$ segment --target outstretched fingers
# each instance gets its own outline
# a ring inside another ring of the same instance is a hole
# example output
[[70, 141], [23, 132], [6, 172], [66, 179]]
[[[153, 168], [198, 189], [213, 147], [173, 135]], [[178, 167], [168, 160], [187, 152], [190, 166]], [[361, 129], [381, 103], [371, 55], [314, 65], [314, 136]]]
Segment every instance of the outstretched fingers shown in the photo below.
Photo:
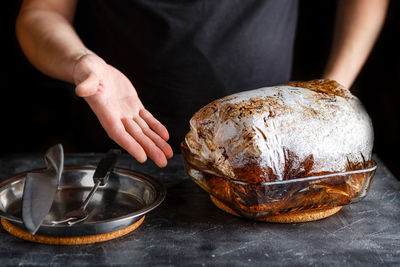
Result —
[[112, 139], [119, 145], [123, 148], [138, 161], [142, 163], [146, 161], [147, 159], [146, 153], [140, 144], [126, 131], [124, 126], [120, 120], [114, 127], [109, 129], [105, 128], [110, 138]]
[[166, 141], [168, 141], [169, 137], [169, 135], [168, 131], [164, 125], [163, 125], [156, 119], [154, 117], [149, 111], [143, 108], [143, 109], [140, 110], [139, 114], [140, 116], [153, 131], [163, 139]]
[[154, 144], [163, 152], [167, 159], [172, 158], [173, 154], [173, 153], [172, 149], [168, 143], [150, 128], [147, 124], [140, 116], [134, 118], [134, 120], [141, 129], [146, 136], [153, 141]]
[[122, 122], [126, 130], [141, 146], [149, 157], [160, 167], [165, 167], [167, 164], [167, 160], [166, 156], [162, 150], [147, 136], [146, 136], [141, 128], [133, 119], [125, 118], [122, 121]]

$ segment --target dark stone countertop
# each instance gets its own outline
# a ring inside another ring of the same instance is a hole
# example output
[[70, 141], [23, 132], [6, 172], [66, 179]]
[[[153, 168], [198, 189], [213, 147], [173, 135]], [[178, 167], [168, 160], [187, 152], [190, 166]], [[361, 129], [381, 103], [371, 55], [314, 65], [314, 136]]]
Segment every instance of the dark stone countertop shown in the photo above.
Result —
[[[188, 178], [183, 169], [180, 155], [174, 157], [166, 168], [160, 169], [150, 162], [141, 165], [127, 155], [123, 155], [116, 167], [132, 169], [148, 174], [164, 184], [167, 188], [167, 196], [163, 204], [147, 216], [144, 224], [131, 234], [112, 241], [90, 245], [74, 246], [55, 246], [30, 243], [12, 236], [0, 226], [0, 265], [86, 265], [197, 266], [229, 265], [233, 266], [288, 265], [320, 265], [337, 266], [400, 265], [400, 184], [377, 157], [378, 168], [369, 194], [363, 201], [344, 207], [339, 213], [321, 221], [296, 224], [272, 224], [252, 221], [235, 217], [221, 211], [212, 204], [207, 194]], [[0, 158], [0, 177], [1, 181], [23, 171], [44, 166], [41, 155], [11, 155]], [[65, 161], [65, 165], [97, 164], [101, 154], [68, 154]]]

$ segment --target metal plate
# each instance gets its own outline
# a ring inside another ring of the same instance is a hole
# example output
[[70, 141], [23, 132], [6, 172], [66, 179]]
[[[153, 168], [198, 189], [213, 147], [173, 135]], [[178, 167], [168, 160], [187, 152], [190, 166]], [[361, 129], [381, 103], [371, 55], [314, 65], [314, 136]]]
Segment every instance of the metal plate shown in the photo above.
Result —
[[[92, 179], [95, 168], [94, 166], [74, 166], [72, 167], [65, 167], [63, 172], [55, 199], [49, 213], [45, 218], [37, 233], [38, 234], [53, 236], [81, 236], [105, 233], [111, 232], [128, 226], [139, 220], [144, 215], [155, 208], [164, 200], [166, 192], [164, 187], [153, 179], [143, 174], [130, 170], [115, 168], [107, 184], [103, 187], [99, 188], [88, 205], [87, 209], [90, 213], [88, 218], [84, 223], [71, 226], [65, 225], [52, 225], [50, 221], [62, 219], [65, 213], [71, 210], [79, 208], [94, 184]], [[0, 216], [3, 217], [19, 227], [24, 228], [21, 217], [22, 197], [25, 179], [27, 171], [0, 183]], [[40, 172], [45, 170], [43, 169], [33, 171]]]

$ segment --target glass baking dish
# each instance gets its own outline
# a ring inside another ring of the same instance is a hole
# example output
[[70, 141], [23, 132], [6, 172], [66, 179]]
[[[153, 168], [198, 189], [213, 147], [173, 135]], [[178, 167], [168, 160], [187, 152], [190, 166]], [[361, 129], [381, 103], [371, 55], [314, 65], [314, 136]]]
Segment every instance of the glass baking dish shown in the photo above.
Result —
[[[273, 222], [294, 222], [311, 221], [317, 219], [321, 219], [337, 212], [342, 206], [360, 201], [366, 196], [369, 189], [377, 167], [375, 161], [370, 161], [360, 164], [359, 169], [338, 173], [332, 173], [321, 175], [281, 181], [250, 183], [220, 176], [207, 170], [203, 165], [203, 170], [193, 164], [193, 157], [186, 146], [182, 144], [182, 148], [185, 170], [193, 181], [210, 194], [211, 199], [216, 206], [229, 213], [250, 219]], [[295, 214], [302, 214], [301, 218], [294, 219], [287, 221], [281, 221], [282, 215], [293, 215]], [[315, 217], [308, 215], [314, 213], [320, 213], [323, 212]], [[275, 221], [274, 218], [279, 218]]]

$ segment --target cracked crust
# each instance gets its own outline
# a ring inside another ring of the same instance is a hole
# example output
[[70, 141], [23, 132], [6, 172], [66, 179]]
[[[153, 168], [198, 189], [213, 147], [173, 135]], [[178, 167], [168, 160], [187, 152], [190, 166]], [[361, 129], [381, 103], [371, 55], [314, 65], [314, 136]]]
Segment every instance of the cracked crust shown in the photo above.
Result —
[[243, 92], [219, 99], [207, 105], [194, 114], [190, 122], [191, 129], [184, 140], [189, 151], [191, 164], [199, 168], [226, 177], [247, 182], [267, 182], [291, 179], [349, 170], [371, 159], [373, 136], [371, 121], [357, 98], [337, 82], [329, 80], [314, 80], [306, 82], [294, 82], [284, 85]]

